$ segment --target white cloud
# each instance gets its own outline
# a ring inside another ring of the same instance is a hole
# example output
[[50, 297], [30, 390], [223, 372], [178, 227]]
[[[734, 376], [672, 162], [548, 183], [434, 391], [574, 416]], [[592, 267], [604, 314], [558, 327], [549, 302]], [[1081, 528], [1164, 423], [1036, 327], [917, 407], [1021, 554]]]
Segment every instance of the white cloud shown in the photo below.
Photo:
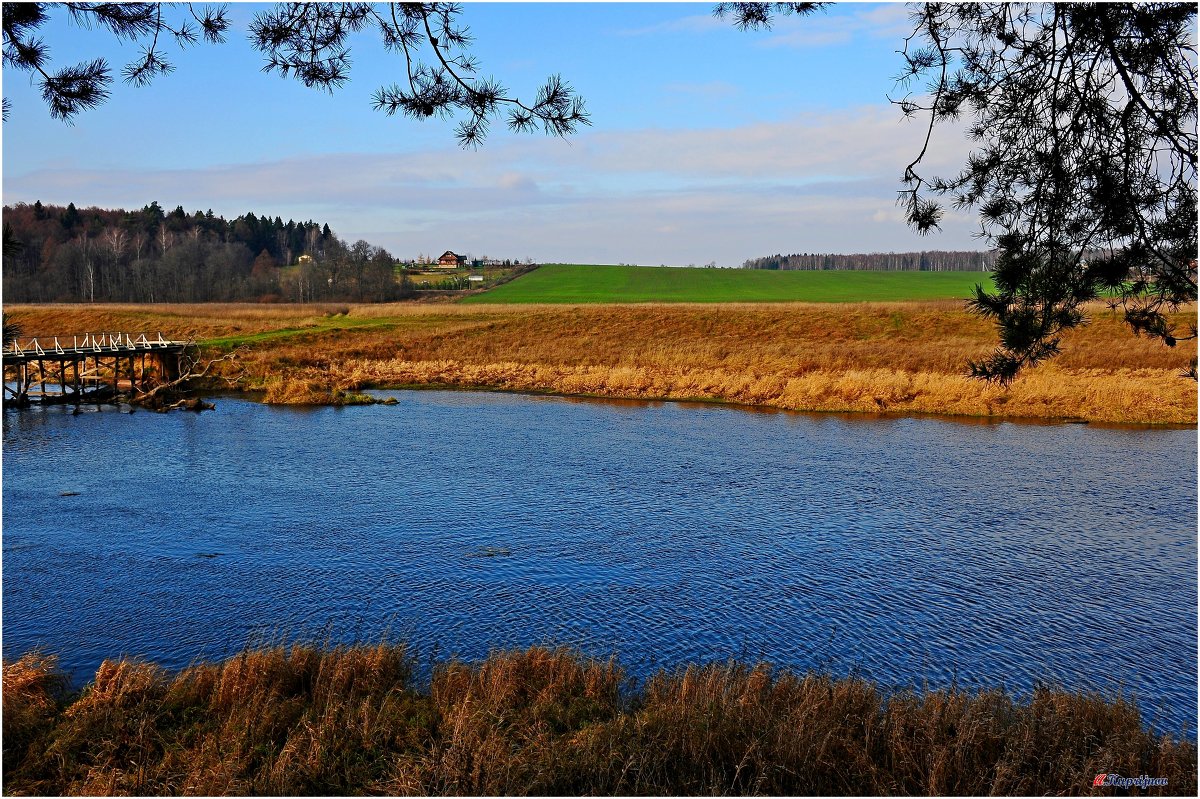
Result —
[[861, 16], [868, 24], [867, 29], [872, 37], [889, 39], [899, 36], [903, 36], [912, 32], [913, 28], [910, 9], [906, 3], [890, 2], [877, 5], [863, 12]]
[[901, 3], [886, 3], [877, 5], [864, 5], [850, 14], [842, 15], [816, 14], [802, 18], [782, 17], [775, 22], [772, 29], [774, 33], [758, 43], [762, 47], [782, 47], [805, 48], [843, 44], [864, 38], [875, 39], [897, 39], [911, 33], [912, 29], [908, 16], [909, 12], [907, 6]]
[[[604, 172], [686, 176], [694, 178], [768, 178], [790, 180], [810, 180], [833, 175], [848, 178], [875, 175], [898, 175], [919, 150], [925, 132], [919, 123], [903, 120], [894, 108], [873, 106], [848, 112], [801, 115], [783, 122], [755, 123], [729, 128], [694, 130], [660, 129], [618, 132], [600, 132], [581, 137], [577, 147], [553, 149], [549, 155], [558, 168], [587, 168]], [[939, 130], [927, 160], [929, 168], [944, 169], [961, 162], [968, 150], [958, 130]]]
[[[327, 222], [345, 239], [365, 238], [399, 255], [456, 249], [513, 257], [586, 262], [703, 263], [737, 264], [748, 257], [780, 251], [855, 251], [974, 247], [969, 216], [948, 218], [946, 235], [921, 239], [906, 228], [895, 204], [900, 172], [920, 148], [921, 126], [902, 123], [891, 107], [869, 107], [841, 113], [806, 114], [781, 122], [748, 124], [724, 129], [586, 132], [570, 140], [498, 139], [477, 152], [446, 148], [395, 154], [348, 153], [188, 170], [115, 170], [58, 168], [4, 177], [4, 199], [134, 208], [156, 199], [166, 207], [209, 208], [230, 218], [247, 211]], [[955, 131], [940, 131], [927, 164], [931, 173], [946, 173], [962, 163], [968, 146]]]
[[758, 46], [766, 48], [783, 47], [801, 48], [829, 46], [848, 43], [853, 37], [852, 31], [847, 27], [841, 25], [828, 27], [824, 30], [798, 30], [773, 36], [758, 43]]
[[[840, 44], [864, 37], [879, 39], [906, 35], [911, 32], [907, 4], [898, 2], [848, 4], [854, 11], [846, 14], [832, 14], [823, 12], [802, 16], [776, 14], [772, 20], [767, 36], [759, 41], [759, 46], [768, 47], [788, 46], [795, 47], [810, 47]], [[685, 16], [643, 27], [616, 31], [617, 35], [635, 37], [678, 33], [693, 34], [724, 30], [733, 30], [734, 26], [730, 17], [720, 18], [709, 13]]]

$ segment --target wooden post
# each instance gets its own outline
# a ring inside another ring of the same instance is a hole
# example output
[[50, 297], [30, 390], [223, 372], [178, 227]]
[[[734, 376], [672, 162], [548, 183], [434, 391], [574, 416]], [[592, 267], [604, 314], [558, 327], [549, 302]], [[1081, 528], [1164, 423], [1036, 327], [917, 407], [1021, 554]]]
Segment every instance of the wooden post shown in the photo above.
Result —
[[80, 363], [78, 358], [76, 358], [73, 363], [74, 389], [74, 400], [76, 405], [79, 405], [80, 395]]
[[[101, 375], [101, 354], [94, 354], [95, 364], [95, 368], [92, 380], [93, 388], [97, 390], [102, 387], [103, 383]], [[98, 393], [94, 393], [93, 396], [97, 405], [100, 402]]]

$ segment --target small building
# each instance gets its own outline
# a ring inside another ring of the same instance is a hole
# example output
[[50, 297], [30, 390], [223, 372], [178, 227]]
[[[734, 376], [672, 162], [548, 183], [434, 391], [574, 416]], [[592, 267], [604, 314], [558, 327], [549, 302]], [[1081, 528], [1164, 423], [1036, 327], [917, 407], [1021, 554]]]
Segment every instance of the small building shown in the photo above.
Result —
[[466, 264], [466, 257], [462, 255], [458, 255], [453, 252], [448, 250], [439, 257], [438, 264], [439, 268], [458, 268]]

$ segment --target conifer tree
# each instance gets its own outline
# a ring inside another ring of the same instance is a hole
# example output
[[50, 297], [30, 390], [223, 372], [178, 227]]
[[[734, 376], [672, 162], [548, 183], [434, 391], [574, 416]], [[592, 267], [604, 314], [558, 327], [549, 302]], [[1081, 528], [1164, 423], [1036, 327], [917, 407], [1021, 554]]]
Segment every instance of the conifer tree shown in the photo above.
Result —
[[[993, 291], [978, 287], [970, 307], [998, 323], [1000, 345], [990, 358], [970, 366], [974, 375], [1007, 385], [1022, 368], [1058, 354], [1062, 333], [1085, 322], [1084, 304], [1101, 298], [1122, 311], [1133, 332], [1154, 336], [1169, 346], [1197, 335], [1195, 323], [1178, 330], [1166, 314], [1197, 299], [1197, 137], [1196, 4], [1178, 3], [912, 3], [913, 32], [903, 41], [904, 87], [925, 81], [927, 92], [894, 100], [904, 115], [921, 119], [926, 131], [923, 148], [904, 169], [900, 201], [914, 230], [925, 234], [937, 229], [943, 213], [939, 197], [979, 213], [981, 237], [997, 249]], [[957, 175], [931, 176], [921, 170], [934, 130], [943, 122], [964, 119], [974, 149]], [[812, 14], [822, 3], [720, 3], [714, 11], [743, 28], [767, 27], [778, 14]]]
[[[522, 102], [495, 79], [479, 77], [479, 63], [467, 50], [472, 39], [458, 20], [462, 8], [453, 3], [281, 3], [255, 14], [249, 33], [253, 46], [265, 57], [264, 71], [294, 78], [311, 88], [332, 91], [349, 80], [351, 38], [364, 30], [372, 30], [397, 57], [401, 79], [374, 92], [372, 106], [388, 115], [400, 113], [416, 119], [459, 117], [456, 135], [462, 146], [477, 147], [498, 118], [513, 130], [565, 136], [590, 123], [582, 98], [557, 74], [547, 79], [531, 102]], [[79, 113], [102, 104], [109, 96], [113, 82], [112, 66], [102, 57], [54, 70], [50, 65], [50, 47], [36, 35], [52, 14], [65, 13], [83, 27], [99, 29], [142, 46], [141, 55], [120, 70], [124, 81], [139, 86], [175, 70], [162, 44], [172, 40], [180, 49], [201, 42], [224, 43], [229, 24], [225, 6], [154, 3], [3, 3], [3, 65], [32, 74], [53, 117], [69, 121]], [[10, 109], [6, 98], [2, 109], [6, 120]]]

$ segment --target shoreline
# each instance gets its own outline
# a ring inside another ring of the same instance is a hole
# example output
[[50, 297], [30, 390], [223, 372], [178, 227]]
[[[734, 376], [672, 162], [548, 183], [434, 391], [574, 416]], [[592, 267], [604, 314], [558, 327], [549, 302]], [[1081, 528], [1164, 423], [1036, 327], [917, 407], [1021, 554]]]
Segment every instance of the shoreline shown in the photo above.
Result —
[[[1197, 424], [1181, 422], [1133, 422], [1094, 420], [1076, 417], [1043, 417], [994, 414], [988, 415], [955, 414], [932, 411], [866, 411], [812, 408], [789, 408], [763, 404], [751, 404], [717, 398], [631, 396], [563, 392], [546, 389], [524, 389], [482, 384], [426, 383], [380, 383], [357, 386], [356, 391], [369, 392], [442, 391], [468, 393], [473, 392], [600, 402], [636, 406], [650, 406], [667, 403], [700, 408], [723, 408], [747, 413], [784, 414], [840, 418], [849, 421], [924, 419], [974, 426], [1013, 424], [1039, 427], [1054, 427], [1075, 425], [1117, 430], [1196, 430]], [[374, 402], [350, 403], [339, 405], [333, 402], [293, 403], [270, 403], [264, 401], [266, 390], [256, 388], [232, 389], [226, 388], [211, 388], [200, 393], [206, 398], [232, 397], [277, 407], [313, 408], [318, 407], [353, 407], [384, 403], [376, 397]]]
[[[334, 404], [334, 396], [374, 387], [439, 387], [647, 401], [684, 401], [807, 412], [905, 416], [942, 416], [968, 420], [1026, 420], [1193, 427], [1197, 424], [1197, 383], [1180, 375], [1195, 361], [1196, 341], [1182, 341], [1174, 349], [1132, 334], [1118, 315], [1101, 307], [1089, 309], [1091, 323], [1063, 338], [1063, 353], [1050, 362], [1024, 371], [1007, 390], [966, 376], [966, 362], [986, 357], [996, 345], [994, 328], [952, 301], [915, 301], [904, 303], [485, 305], [426, 303], [371, 305], [256, 306], [243, 304], [132, 306], [12, 306], [7, 309], [32, 335], [50, 331], [103, 329], [156, 330], [196, 341], [210, 358], [238, 351], [239, 364], [223, 364], [219, 375], [238, 389], [262, 391], [269, 402], [283, 404]], [[1195, 320], [1194, 308], [1178, 312], [1177, 322]]]
[[369, 390], [440, 388], [569, 397], [659, 402], [682, 402], [801, 413], [844, 413], [869, 418], [937, 417], [967, 421], [1008, 421], [1174, 428], [1196, 428], [1195, 414], [1177, 394], [1195, 390], [1194, 382], [1161, 371], [1123, 370], [1105, 374], [1070, 373], [1048, 366], [1006, 390], [960, 375], [903, 372], [881, 369], [810, 373], [801, 377], [690, 370], [667, 370], [641, 366], [609, 367], [507, 362], [478, 364], [442, 361], [341, 361], [327, 369], [286, 370], [261, 376], [241, 388], [263, 392], [266, 404], [339, 405], [338, 396]]

